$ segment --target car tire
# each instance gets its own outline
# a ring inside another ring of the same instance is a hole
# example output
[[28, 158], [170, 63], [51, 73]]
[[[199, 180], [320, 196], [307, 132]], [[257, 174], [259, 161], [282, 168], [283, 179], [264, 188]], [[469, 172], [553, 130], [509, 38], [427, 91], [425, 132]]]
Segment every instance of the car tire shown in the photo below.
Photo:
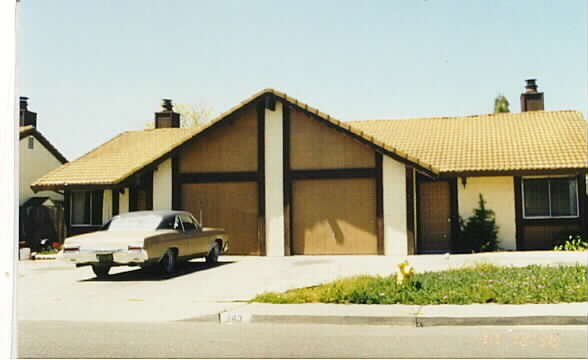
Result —
[[96, 264], [97, 265], [92, 265], [92, 269], [97, 278], [102, 278], [108, 276], [108, 273], [111, 267], [110, 265]]
[[172, 275], [175, 271], [176, 270], [177, 258], [175, 251], [171, 249], [168, 249], [161, 261], [161, 265], [163, 273], [166, 275]]
[[216, 264], [218, 261], [219, 254], [220, 252], [218, 243], [215, 243], [215, 244], [211, 249], [206, 257], [206, 263], [211, 264]]

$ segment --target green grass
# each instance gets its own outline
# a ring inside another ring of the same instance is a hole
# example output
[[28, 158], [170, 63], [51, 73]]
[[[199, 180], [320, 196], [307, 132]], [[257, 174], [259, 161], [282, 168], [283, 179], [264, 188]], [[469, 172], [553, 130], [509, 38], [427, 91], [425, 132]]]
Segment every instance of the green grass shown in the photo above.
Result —
[[415, 275], [411, 282], [397, 286], [394, 273], [388, 277], [363, 275], [339, 280], [314, 287], [290, 290], [284, 293], [263, 293], [254, 298], [251, 302], [259, 302], [283, 304], [302, 303], [374, 304], [415, 304], [419, 305], [436, 304], [462, 304], [485, 303], [514, 304], [582, 302], [587, 301], [587, 267], [582, 265], [553, 267], [533, 265], [519, 268], [511, 267], [500, 267], [492, 265], [479, 265], [475, 267], [437, 272], [428, 272]]

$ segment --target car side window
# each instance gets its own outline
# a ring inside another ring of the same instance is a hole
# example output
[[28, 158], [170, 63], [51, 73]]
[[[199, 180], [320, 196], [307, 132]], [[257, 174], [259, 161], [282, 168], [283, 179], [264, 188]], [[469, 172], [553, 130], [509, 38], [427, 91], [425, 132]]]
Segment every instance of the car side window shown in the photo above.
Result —
[[175, 217], [166, 217], [159, 226], [158, 229], [172, 229], [173, 231], [174, 227]]
[[179, 217], [177, 215], [174, 219], [173, 229], [178, 231], [182, 232], [184, 231], [184, 227], [183, 229], [182, 224]]
[[185, 232], [190, 232], [195, 231], [197, 230], [197, 226], [189, 216], [185, 216], [183, 214], [180, 218], [182, 222], [184, 229]]

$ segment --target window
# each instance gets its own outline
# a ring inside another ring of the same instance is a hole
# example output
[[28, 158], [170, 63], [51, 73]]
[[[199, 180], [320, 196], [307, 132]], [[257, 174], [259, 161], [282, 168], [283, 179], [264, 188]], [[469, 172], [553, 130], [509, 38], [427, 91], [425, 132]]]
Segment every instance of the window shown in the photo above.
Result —
[[195, 231], [199, 230], [199, 228], [194, 219], [189, 216], [183, 215], [180, 216], [184, 229], [184, 231], [187, 232]]
[[548, 217], [578, 217], [578, 204], [577, 181], [575, 178], [566, 178], [533, 178], [523, 179], [524, 209], [524, 217], [528, 218], [539, 217], [543, 218]]
[[28, 149], [30, 150], [34, 149], [34, 137], [30, 136], [28, 138]]
[[102, 225], [102, 209], [103, 193], [100, 189], [99, 191], [72, 191], [71, 196], [70, 217], [71, 225], [78, 226], [87, 226]]

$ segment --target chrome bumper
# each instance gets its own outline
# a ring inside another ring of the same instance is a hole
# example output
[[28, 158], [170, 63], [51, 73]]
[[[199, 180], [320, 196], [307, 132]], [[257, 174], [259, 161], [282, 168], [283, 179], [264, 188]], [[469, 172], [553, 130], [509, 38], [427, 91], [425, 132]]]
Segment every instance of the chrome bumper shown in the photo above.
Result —
[[117, 264], [123, 265], [130, 264], [138, 264], [146, 262], [148, 259], [148, 253], [144, 250], [136, 250], [130, 251], [126, 249], [83, 249], [83, 248], [78, 251], [60, 251], [57, 257], [61, 261], [72, 264], [85, 264], [100, 263], [100, 255], [112, 255], [112, 263], [116, 265]]

